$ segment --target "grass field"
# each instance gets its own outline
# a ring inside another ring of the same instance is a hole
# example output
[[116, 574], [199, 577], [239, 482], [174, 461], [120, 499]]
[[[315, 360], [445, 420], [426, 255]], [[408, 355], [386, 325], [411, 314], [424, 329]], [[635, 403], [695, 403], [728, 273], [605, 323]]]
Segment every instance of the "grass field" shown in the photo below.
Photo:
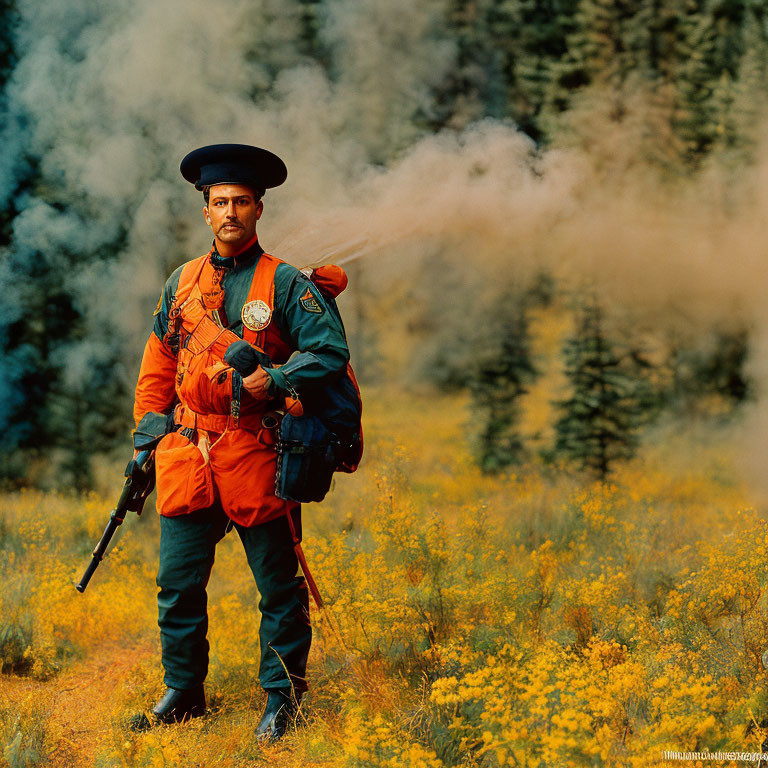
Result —
[[[258, 748], [251, 737], [264, 700], [258, 684], [257, 592], [235, 535], [222, 541], [210, 585], [210, 715], [187, 724], [136, 735], [125, 727], [129, 715], [151, 706], [162, 689], [154, 582], [159, 524], [151, 507], [140, 520], [131, 515], [84, 596], [73, 590], [115, 498], [75, 498], [32, 492], [3, 496], [0, 523], [0, 641], [4, 673], [0, 677], [0, 764], [11, 766], [177, 767], [210, 766], [490, 766], [649, 766], [661, 764], [661, 750], [759, 750], [764, 733], [747, 725], [768, 716], [768, 692], [760, 655], [768, 645], [767, 529], [722, 451], [682, 435], [670, 436], [620, 471], [609, 485], [589, 485], [561, 469], [531, 464], [504, 478], [484, 478], [472, 464], [467, 445], [468, 406], [463, 398], [391, 395], [366, 392], [366, 462], [356, 475], [339, 477], [326, 503], [305, 506], [305, 550], [329, 608], [313, 615], [315, 635], [310, 661], [310, 685], [297, 730], [276, 747]], [[113, 497], [121, 482], [115, 470]]]

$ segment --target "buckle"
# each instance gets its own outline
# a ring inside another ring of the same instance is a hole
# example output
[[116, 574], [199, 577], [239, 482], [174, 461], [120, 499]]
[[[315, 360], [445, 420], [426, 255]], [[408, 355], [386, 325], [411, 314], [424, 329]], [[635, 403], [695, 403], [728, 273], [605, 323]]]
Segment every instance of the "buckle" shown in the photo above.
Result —
[[273, 410], [265, 413], [262, 417], [261, 422], [261, 426], [266, 429], [274, 429], [279, 426], [281, 418], [280, 411]]

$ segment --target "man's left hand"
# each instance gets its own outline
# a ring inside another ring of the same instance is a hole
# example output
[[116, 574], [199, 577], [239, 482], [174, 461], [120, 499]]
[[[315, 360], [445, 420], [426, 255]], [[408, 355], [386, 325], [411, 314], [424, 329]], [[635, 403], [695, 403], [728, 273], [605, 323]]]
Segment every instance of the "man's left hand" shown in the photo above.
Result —
[[243, 378], [242, 382], [245, 389], [255, 400], [265, 400], [269, 399], [268, 388], [271, 381], [271, 377], [266, 372], [263, 367], [259, 366], [254, 372]]

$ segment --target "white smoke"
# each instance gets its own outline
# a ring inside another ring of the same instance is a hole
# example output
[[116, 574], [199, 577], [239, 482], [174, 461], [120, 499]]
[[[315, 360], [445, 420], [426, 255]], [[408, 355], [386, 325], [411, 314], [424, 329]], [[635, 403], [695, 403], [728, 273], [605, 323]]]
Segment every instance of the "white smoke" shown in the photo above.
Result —
[[[728, 174], [715, 169], [683, 188], [668, 191], [627, 165], [614, 177], [605, 170], [613, 156], [630, 151], [642, 121], [604, 133], [607, 156], [598, 175], [593, 154], [573, 149], [541, 152], [511, 124], [495, 121], [476, 122], [460, 133], [427, 134], [433, 93], [456, 63], [457, 50], [443, 28], [449, 1], [326, 0], [316, 21], [329, 61], [328, 74], [308, 57], [303, 41], [309, 7], [295, 0], [133, 0], [20, 1], [19, 62], [8, 85], [8, 116], [1, 133], [8, 149], [0, 162], [0, 196], [13, 188], [25, 155], [40, 159], [37, 187], [19, 197], [13, 244], [16, 281], [35, 259], [57, 262], [89, 325], [88, 341], [70, 351], [70, 382], [87, 378], [90, 361], [108, 358], [116, 343], [124, 346], [126, 385], [131, 387], [163, 280], [176, 265], [207, 250], [210, 238], [200, 215], [201, 196], [179, 176], [178, 162], [192, 148], [217, 141], [252, 143], [270, 148], [287, 160], [288, 182], [268, 194], [259, 236], [268, 249], [300, 266], [334, 257], [367, 259], [377, 280], [404, 279], [414, 254], [442, 251], [498, 279], [519, 281], [545, 267], [566, 280], [592, 280], [616, 302], [657, 320], [682, 309], [692, 323], [707, 327], [735, 317], [758, 328], [758, 339], [768, 338], [763, 296], [768, 250], [764, 212], [768, 197], [768, 159], [764, 158], [735, 191], [727, 186]], [[768, 352], [761, 342], [750, 365], [764, 396], [768, 383]], [[87, 267], [70, 256], [85, 252], [94, 255]], [[6, 305], [6, 324], [16, 310]], [[103, 330], [118, 327], [119, 339]]]

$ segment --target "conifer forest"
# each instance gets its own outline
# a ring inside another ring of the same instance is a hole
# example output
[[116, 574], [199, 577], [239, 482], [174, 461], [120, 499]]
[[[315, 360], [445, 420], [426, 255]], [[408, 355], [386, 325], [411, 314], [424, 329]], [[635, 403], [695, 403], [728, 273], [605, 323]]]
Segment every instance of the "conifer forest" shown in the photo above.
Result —
[[[624, 768], [690, 764], [738, 765], [768, 750], [768, 215], [768, 5], [761, 0], [114, 0], [0, 0], [0, 691], [0, 767], [176, 768], [267, 765], [391, 768]], [[134, 390], [164, 282], [179, 266], [211, 249], [201, 195], [179, 174], [180, 159], [195, 147], [222, 142], [253, 144], [277, 152], [289, 168], [286, 183], [266, 192], [257, 234], [263, 249], [297, 267], [340, 264], [350, 280], [338, 303], [363, 403], [364, 457], [357, 473], [336, 475], [325, 501], [303, 505], [304, 550], [326, 606], [313, 609], [308, 691], [289, 735], [267, 747], [252, 738], [265, 699], [258, 680], [260, 598], [235, 533], [220, 542], [208, 592], [210, 660], [207, 716], [137, 734], [126, 723], [162, 693], [155, 583], [160, 528], [152, 495], [142, 516], [130, 513], [85, 595], [73, 589], [120, 493], [132, 447]]]

